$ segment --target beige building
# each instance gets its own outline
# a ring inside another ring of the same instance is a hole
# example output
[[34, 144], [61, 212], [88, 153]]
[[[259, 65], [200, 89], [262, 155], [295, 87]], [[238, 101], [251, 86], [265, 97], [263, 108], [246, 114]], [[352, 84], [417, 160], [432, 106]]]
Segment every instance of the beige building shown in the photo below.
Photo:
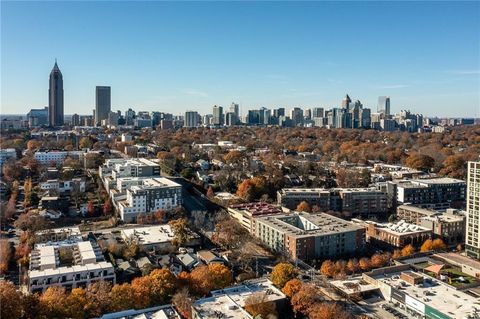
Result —
[[480, 162], [469, 162], [468, 165], [467, 190], [467, 210], [466, 252], [469, 256], [480, 259]]

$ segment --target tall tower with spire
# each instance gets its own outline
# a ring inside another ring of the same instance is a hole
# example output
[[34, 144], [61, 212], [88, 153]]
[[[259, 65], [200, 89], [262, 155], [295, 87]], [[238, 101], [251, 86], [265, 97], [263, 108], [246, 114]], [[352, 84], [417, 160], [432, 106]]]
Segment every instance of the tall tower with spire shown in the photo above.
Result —
[[49, 115], [49, 126], [62, 126], [64, 123], [64, 100], [63, 81], [63, 77], [55, 59], [55, 64], [50, 74], [49, 81], [49, 107], [48, 111]]
[[350, 104], [352, 101], [348, 94], [347, 93], [345, 97], [342, 101], [342, 108], [346, 108], [348, 109], [350, 105]]

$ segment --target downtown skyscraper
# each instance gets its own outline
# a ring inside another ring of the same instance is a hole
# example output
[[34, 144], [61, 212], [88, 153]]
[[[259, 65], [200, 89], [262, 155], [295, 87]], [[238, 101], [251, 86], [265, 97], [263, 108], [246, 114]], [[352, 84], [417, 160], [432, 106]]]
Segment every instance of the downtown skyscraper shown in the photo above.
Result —
[[63, 81], [63, 77], [61, 72], [55, 60], [55, 64], [50, 74], [49, 81], [49, 105], [48, 110], [49, 126], [62, 126], [64, 123], [64, 100]]
[[109, 114], [111, 110], [111, 86], [96, 86], [96, 93], [95, 116], [95, 121], [96, 125], [102, 125], [102, 120], [108, 120]]

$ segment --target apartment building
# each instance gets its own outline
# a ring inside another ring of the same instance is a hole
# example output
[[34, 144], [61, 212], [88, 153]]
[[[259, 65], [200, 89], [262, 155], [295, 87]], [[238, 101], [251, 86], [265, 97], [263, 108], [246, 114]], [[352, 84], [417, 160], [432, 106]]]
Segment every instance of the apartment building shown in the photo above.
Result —
[[466, 253], [470, 256], [480, 260], [480, 162], [468, 162], [468, 174], [467, 181], [468, 185], [467, 192], [467, 210]]
[[159, 164], [144, 158], [136, 158], [132, 159], [108, 159], [103, 165], [99, 167], [99, 175], [102, 179], [105, 187], [108, 191], [114, 186], [118, 178], [127, 177], [151, 177], [160, 176], [160, 168]]
[[299, 212], [288, 214], [283, 214], [256, 218], [255, 236], [272, 249], [279, 252], [284, 252], [292, 258], [306, 260], [320, 258], [332, 257], [349, 254], [363, 249], [365, 244], [365, 228], [325, 213], [311, 214]]
[[137, 185], [127, 188], [126, 195], [117, 196], [113, 198], [113, 204], [119, 211], [121, 219], [126, 222], [134, 222], [140, 213], [148, 213], [163, 209], [171, 209], [180, 206], [182, 203], [182, 189], [180, 185], [166, 178], [158, 177], [160, 178], [138, 178]]
[[379, 223], [372, 221], [364, 221], [356, 219], [352, 219], [352, 222], [366, 228], [366, 240], [375, 245], [390, 248], [401, 248], [409, 244], [417, 247], [421, 246], [424, 241], [432, 238], [432, 230], [428, 228], [408, 223], [402, 220], [395, 223]]
[[[115, 274], [113, 265], [105, 261], [101, 250], [94, 242], [88, 241], [79, 241], [65, 240], [67, 241], [41, 244], [36, 245], [30, 256], [30, 268], [28, 272], [28, 290], [33, 293], [45, 291], [49, 286], [60, 286], [64, 287], [68, 290], [78, 287], [85, 287], [89, 284], [99, 280], [108, 281], [115, 284]], [[71, 258], [64, 257], [71, 254]]]
[[398, 218], [423, 227], [431, 229], [435, 238], [440, 238], [448, 245], [455, 245], [464, 243], [466, 227], [466, 212], [450, 208], [442, 212], [409, 205], [402, 205], [397, 208], [397, 214]]
[[427, 208], [438, 209], [444, 209], [449, 208], [453, 205], [462, 205], [466, 198], [466, 185], [465, 181], [451, 178], [443, 177], [444, 178], [428, 179], [408, 180], [396, 181], [392, 182], [395, 186], [396, 200], [398, 204], [410, 204]]
[[256, 218], [269, 215], [273, 215], [280, 214], [284, 213], [281, 207], [274, 205], [266, 203], [260, 202], [253, 202], [249, 203], [230, 205], [227, 210], [230, 216], [238, 221], [239, 224], [246, 229], [253, 235], [255, 231]]
[[344, 212], [350, 215], [356, 216], [361, 215], [366, 216], [382, 214], [387, 211], [387, 195], [383, 192], [375, 188], [334, 188], [330, 189], [314, 188], [309, 189], [295, 188], [286, 188], [277, 192], [277, 202], [283, 206], [294, 209], [303, 201], [309, 203], [311, 207], [316, 206], [323, 212], [329, 211]]

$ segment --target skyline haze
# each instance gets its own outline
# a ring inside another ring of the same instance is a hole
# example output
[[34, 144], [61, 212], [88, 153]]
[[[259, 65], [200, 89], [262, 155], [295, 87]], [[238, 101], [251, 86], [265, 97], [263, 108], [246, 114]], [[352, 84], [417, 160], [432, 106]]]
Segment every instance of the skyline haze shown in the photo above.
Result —
[[160, 111], [182, 114], [188, 109], [210, 114], [214, 104], [228, 108], [232, 101], [239, 104], [243, 115], [247, 109], [284, 107], [288, 108], [338, 107], [347, 92], [352, 100], [359, 99], [367, 107], [376, 109], [378, 96], [391, 96], [391, 113], [406, 109], [429, 116], [480, 117], [480, 49], [480, 4], [476, 2], [407, 3], [389, 2], [314, 2], [250, 2], [246, 3], [164, 2], [2, 2], [2, 85], [2, 114], [26, 114], [29, 109], [48, 105], [48, 75], [56, 57], [64, 78], [64, 114], [91, 114], [95, 106], [95, 86], [112, 86], [111, 109], [124, 111], [131, 107], [138, 111]]

